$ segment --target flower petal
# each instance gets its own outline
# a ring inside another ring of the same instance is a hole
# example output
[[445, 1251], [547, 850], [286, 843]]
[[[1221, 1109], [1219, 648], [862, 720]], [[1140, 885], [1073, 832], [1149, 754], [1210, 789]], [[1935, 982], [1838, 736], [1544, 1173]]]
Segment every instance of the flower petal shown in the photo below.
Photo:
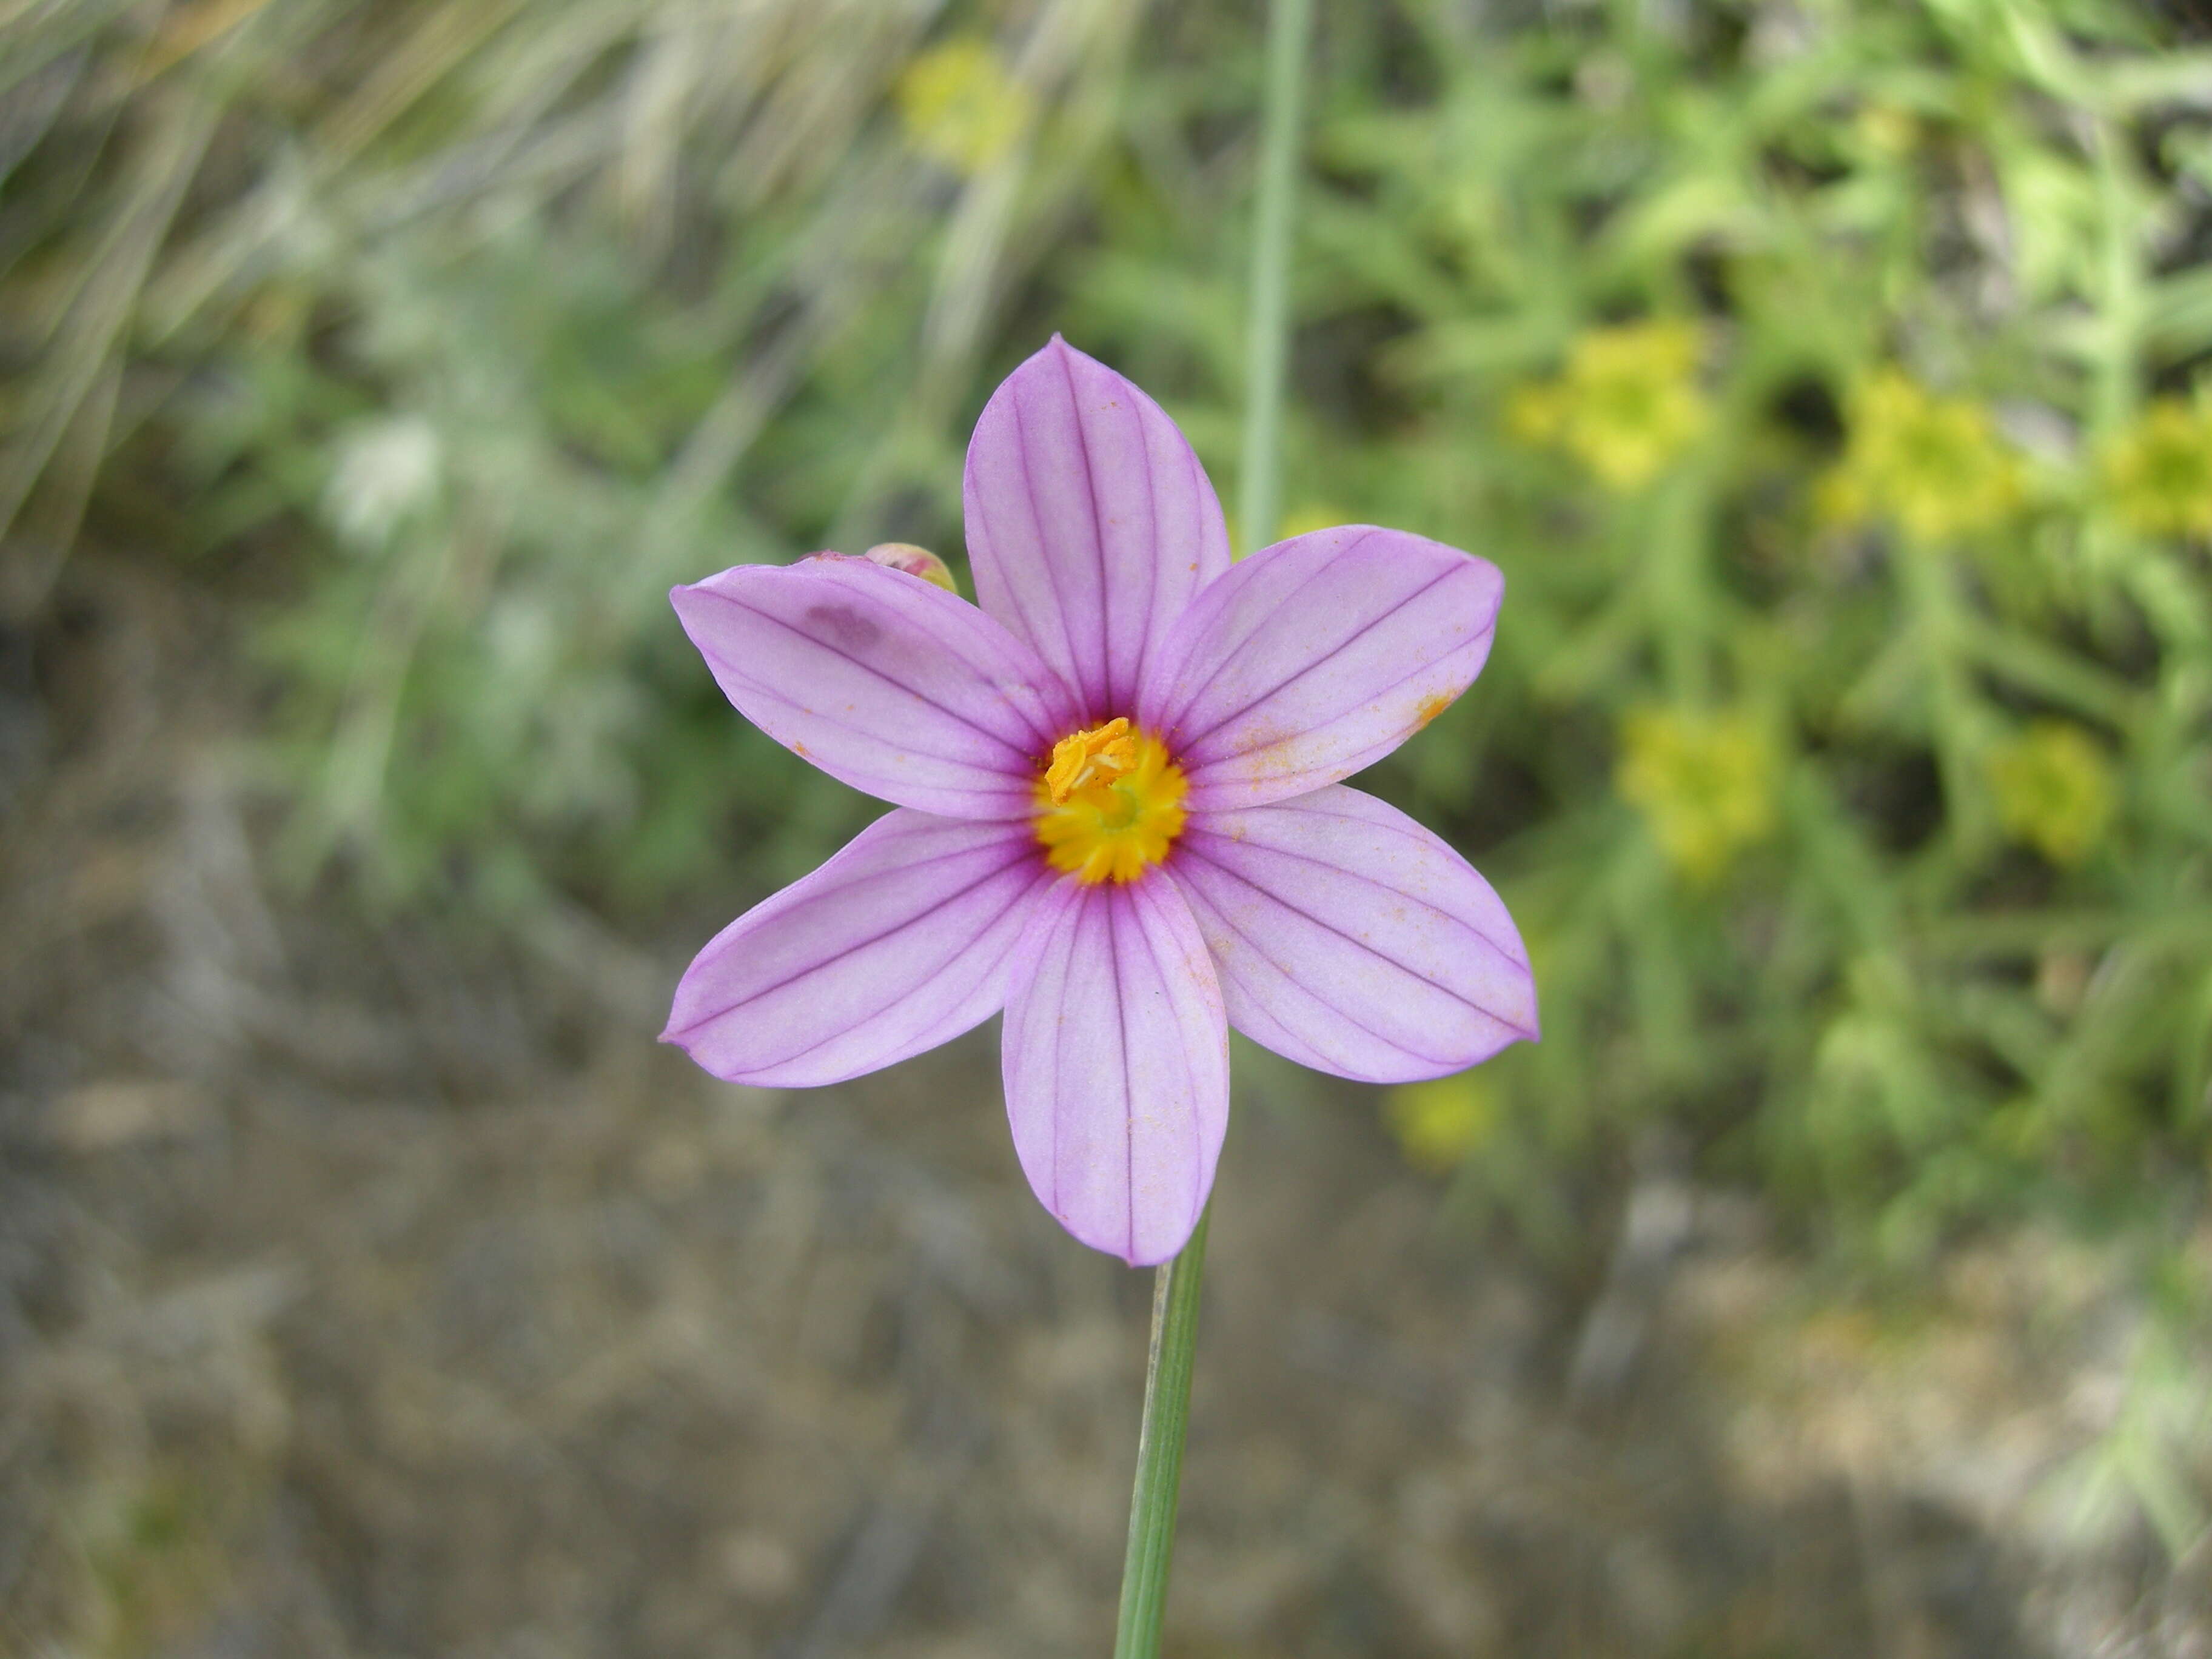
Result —
[[1190, 779], [1192, 810], [1225, 810], [1265, 805], [1328, 785], [1381, 758], [1447, 706], [1474, 679], [1489, 652], [1504, 578], [1489, 562], [1407, 532], [1346, 526], [1301, 536], [1258, 551], [1208, 586], [1188, 608], [1150, 664], [1138, 701], [1138, 721], [1164, 737]]
[[966, 536], [979, 604], [1027, 642], [1077, 691], [1091, 721], [1127, 714], [1148, 659], [1193, 595], [1231, 564], [1223, 511], [1196, 456], [1173, 422], [1143, 390], [1056, 337], [1000, 386], [979, 419], [968, 451], [964, 486]]
[[683, 623], [730, 701], [764, 732], [827, 772], [869, 793], [922, 811], [971, 818], [1024, 818], [1033, 811], [1034, 777], [1055, 740], [1079, 722], [1069, 694], [1030, 650], [975, 607], [922, 580], [861, 558], [822, 554], [789, 566], [741, 565], [671, 594]]
[[1409, 1081], [1459, 1071], [1539, 1032], [1534, 990], [1524, 945], [1495, 890], [1454, 850], [1402, 812], [1358, 790], [1336, 785], [1289, 802], [1192, 818], [1170, 865], [1218, 968], [1228, 1017], [1236, 1028], [1282, 1055], [1322, 1071], [1373, 1082]]
[[1228, 1068], [1224, 1005], [1206, 946], [1188, 907], [1171, 883], [1151, 878], [1126, 885], [1060, 884], [1042, 902], [1014, 958], [1002, 1048], [1008, 1115], [1021, 1164], [1041, 1202], [1081, 1242], [1137, 1265], [1154, 1265], [1176, 1254], [1189, 1236], [1210, 1191], [1228, 1117]]
[[1006, 962], [1052, 872], [1042, 862], [1027, 824], [964, 821], [896, 809], [872, 824], [818, 869], [749, 910], [708, 944], [682, 977], [664, 1039], [681, 1045], [703, 1068], [729, 1081], [774, 1086], [808, 1086], [841, 1081], [932, 1048], [973, 1027], [1004, 1005]]

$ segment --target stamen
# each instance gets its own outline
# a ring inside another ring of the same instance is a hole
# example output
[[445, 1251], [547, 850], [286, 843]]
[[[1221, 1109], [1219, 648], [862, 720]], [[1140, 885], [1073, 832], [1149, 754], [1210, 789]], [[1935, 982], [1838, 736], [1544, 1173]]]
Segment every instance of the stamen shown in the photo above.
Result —
[[1109, 783], [1137, 765], [1137, 751], [1127, 718], [1118, 717], [1103, 726], [1073, 734], [1057, 743], [1044, 780], [1053, 804], [1064, 805], [1076, 792], [1097, 783]]
[[1158, 738], [1133, 728], [1127, 718], [1117, 718], [1097, 727], [1078, 732], [1059, 741], [1037, 787], [1036, 833], [1052, 867], [1071, 873], [1084, 884], [1132, 882], [1164, 858], [1183, 826], [1186, 781]]

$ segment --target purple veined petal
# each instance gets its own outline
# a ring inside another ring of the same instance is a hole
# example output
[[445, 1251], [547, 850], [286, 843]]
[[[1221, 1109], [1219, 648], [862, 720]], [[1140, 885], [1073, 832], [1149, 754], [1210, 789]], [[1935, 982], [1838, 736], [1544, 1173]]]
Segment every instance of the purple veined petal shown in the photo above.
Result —
[[680, 619], [732, 703], [770, 736], [831, 775], [872, 795], [922, 811], [970, 819], [1028, 817], [1039, 760], [1079, 720], [1069, 692], [1030, 649], [977, 608], [924, 580], [862, 558], [823, 555], [787, 566], [741, 565], [671, 594]]
[[1288, 802], [1191, 819], [1169, 866], [1215, 959], [1231, 1024], [1274, 1052], [1321, 1071], [1373, 1082], [1407, 1081], [1455, 1073], [1539, 1032], [1534, 987], [1522, 942], [1501, 900], [1479, 873], [1442, 840], [1395, 808], [1350, 787], [1333, 786]]
[[1029, 643], [1079, 694], [1091, 721], [1127, 714], [1149, 659], [1194, 594], [1231, 565], [1224, 514], [1199, 459], [1171, 419], [1136, 385], [1055, 337], [1000, 385], [979, 418], [968, 451], [963, 491], [967, 543], [980, 605]]
[[1004, 1006], [1009, 956], [1051, 878], [1026, 824], [947, 819], [899, 808], [878, 819], [818, 869], [747, 911], [704, 948], [681, 979], [664, 1040], [679, 1044], [706, 1070], [729, 1081], [770, 1086], [810, 1086], [841, 1081], [926, 1050], [968, 1030]]
[[1211, 584], [1187, 609], [1150, 665], [1137, 703], [1139, 722], [1163, 737], [1189, 777], [1191, 810], [1230, 810], [1259, 805], [1316, 790], [1380, 759], [1450, 703], [1476, 677], [1489, 653], [1504, 579], [1488, 561], [1415, 535], [1369, 526], [1345, 526], [1304, 535], [1261, 550]]
[[1170, 882], [1155, 878], [1086, 887], [1065, 880], [1044, 896], [1014, 957], [1001, 1053], [1008, 1112], [1018, 1157], [1038, 1200], [1079, 1241], [1138, 1266], [1158, 1264], [1182, 1249], [1212, 1187], [1228, 1115], [1228, 1067], [1224, 1007], [1210, 957], [1187, 904]]

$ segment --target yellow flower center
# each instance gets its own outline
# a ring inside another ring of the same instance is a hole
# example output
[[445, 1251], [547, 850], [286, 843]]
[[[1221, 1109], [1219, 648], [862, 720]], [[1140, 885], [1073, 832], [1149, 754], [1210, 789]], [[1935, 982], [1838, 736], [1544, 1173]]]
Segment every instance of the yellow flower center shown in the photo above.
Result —
[[1120, 718], [1060, 739], [1036, 788], [1036, 833], [1051, 867], [1073, 874], [1081, 884], [1128, 883], [1163, 860], [1184, 824], [1185, 777], [1159, 740]]

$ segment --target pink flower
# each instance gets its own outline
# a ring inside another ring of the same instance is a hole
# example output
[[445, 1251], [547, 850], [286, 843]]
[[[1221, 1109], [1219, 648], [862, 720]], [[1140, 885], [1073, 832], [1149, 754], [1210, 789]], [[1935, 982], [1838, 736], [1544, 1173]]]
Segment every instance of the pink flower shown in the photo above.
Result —
[[1222, 511], [1196, 456], [1167, 415], [1133, 384], [1055, 337], [994, 393], [970, 441], [963, 502], [979, 608], [912, 574], [860, 558], [821, 554], [787, 567], [740, 566], [672, 594], [681, 620], [732, 704], [773, 738], [832, 775], [896, 805], [823, 866], [743, 915], [705, 947], [680, 982], [665, 1036], [719, 1078], [764, 1086], [816, 1086], [872, 1071], [947, 1041], [1004, 1008], [1004, 1086], [1017, 1154], [1038, 1199], [1079, 1241], [1139, 1265], [1164, 1261], [1182, 1246], [1209, 1194], [1229, 1109], [1226, 1026], [1313, 1068], [1371, 1082], [1420, 1079], [1462, 1070], [1538, 1031], [1534, 987], [1518, 932], [1491, 886], [1446, 843], [1394, 808], [1337, 781], [1389, 753], [1464, 690], [1487, 657], [1504, 582], [1485, 560], [1406, 532], [1352, 526], [1291, 538], [1231, 566]]

